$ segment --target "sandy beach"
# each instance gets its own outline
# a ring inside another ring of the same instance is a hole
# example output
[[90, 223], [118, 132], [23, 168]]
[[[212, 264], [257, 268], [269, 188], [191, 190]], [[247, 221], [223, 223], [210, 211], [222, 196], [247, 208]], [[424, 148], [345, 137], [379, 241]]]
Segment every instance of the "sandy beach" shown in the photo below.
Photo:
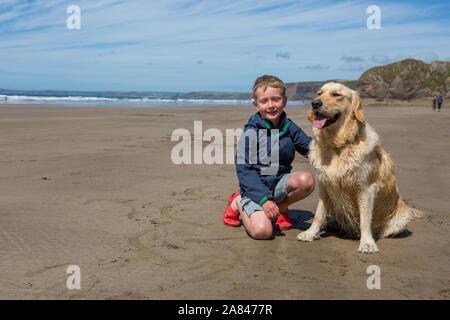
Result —
[[[396, 166], [396, 175], [401, 195], [407, 204], [422, 211], [425, 218], [411, 222], [402, 237], [378, 240], [380, 253], [370, 255], [357, 253], [358, 241], [332, 234], [310, 244], [296, 241], [297, 234], [309, 226], [317, 203], [317, 190], [308, 198], [290, 207], [290, 212], [295, 224], [293, 229], [275, 233], [274, 240], [256, 241], [247, 235], [243, 226], [236, 228], [223, 225], [222, 218], [228, 196], [239, 189], [234, 165], [228, 164], [173, 164], [170, 153], [177, 142], [170, 141], [173, 130], [181, 128], [194, 132], [194, 121], [202, 121], [203, 131], [215, 127], [225, 135], [225, 129], [241, 129], [254, 111], [254, 107], [178, 107], [156, 108], [42, 106], [35, 105], [0, 105], [0, 299], [401, 299], [450, 299], [450, 224], [449, 213], [450, 149], [449, 108], [437, 114], [430, 107], [376, 106], [364, 107], [367, 121], [378, 131], [384, 149], [389, 152]], [[284, 111], [310, 135], [312, 126], [306, 119], [307, 108], [289, 106]], [[70, 275], [66, 271], [70, 264], [79, 266], [81, 273], [81, 289], [67, 289], [66, 282]], [[370, 265], [380, 266], [381, 274], [381, 289], [367, 289], [367, 279], [371, 276], [366, 271]], [[298, 154], [293, 164], [295, 171], [313, 171], [308, 161]]]

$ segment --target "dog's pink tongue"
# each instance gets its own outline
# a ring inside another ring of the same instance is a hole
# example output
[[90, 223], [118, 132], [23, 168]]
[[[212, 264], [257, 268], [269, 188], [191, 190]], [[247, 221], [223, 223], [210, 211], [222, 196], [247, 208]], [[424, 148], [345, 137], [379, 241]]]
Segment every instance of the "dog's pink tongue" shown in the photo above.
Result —
[[328, 119], [326, 117], [320, 116], [316, 116], [314, 120], [313, 125], [316, 128], [322, 128], [325, 124]]

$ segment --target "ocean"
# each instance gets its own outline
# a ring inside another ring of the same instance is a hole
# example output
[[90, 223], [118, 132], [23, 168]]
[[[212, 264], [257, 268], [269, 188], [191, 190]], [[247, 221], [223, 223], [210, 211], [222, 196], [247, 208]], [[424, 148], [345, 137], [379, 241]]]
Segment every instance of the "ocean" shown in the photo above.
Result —
[[[42, 95], [10, 95], [0, 94], [0, 104], [5, 104], [5, 95], [7, 98], [6, 104], [29, 104], [52, 105], [83, 106], [118, 106], [141, 107], [155, 107], [159, 106], [168, 107], [199, 106], [225, 106], [252, 105], [251, 99], [197, 99], [175, 98], [168, 98], [126, 97], [90, 96], [60, 95], [56, 96]], [[303, 106], [306, 104], [302, 101], [288, 101], [288, 105]]]

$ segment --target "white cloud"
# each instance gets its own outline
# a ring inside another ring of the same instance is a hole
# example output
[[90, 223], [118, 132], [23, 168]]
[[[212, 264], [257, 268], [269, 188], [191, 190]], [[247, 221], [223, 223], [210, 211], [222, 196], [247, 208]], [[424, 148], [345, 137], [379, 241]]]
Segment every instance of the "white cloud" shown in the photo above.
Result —
[[320, 64], [317, 64], [313, 65], [309, 65], [304, 67], [304, 68], [312, 70], [328, 70], [329, 68], [329, 66], [324, 66]]
[[378, 55], [372, 55], [371, 60], [371, 61], [376, 63], [379, 64], [386, 64], [390, 62], [390, 58], [388, 56], [384, 55], [376, 54]]
[[290, 59], [290, 53], [288, 52], [284, 52], [280, 51], [276, 53], [276, 58], [289, 59]]
[[364, 62], [365, 60], [363, 58], [359, 57], [343, 56], [341, 59], [346, 62], [350, 63], [355, 62]]
[[421, 60], [425, 62], [430, 63], [434, 61], [438, 60], [438, 55], [433, 52], [422, 52], [415, 55], [415, 58]]
[[[179, 90], [211, 89], [233, 85], [237, 87], [250, 86], [259, 74], [276, 73], [285, 81], [320, 80], [314, 77], [340, 78], [343, 72], [356, 78], [363, 67], [360, 62], [373, 61], [374, 56], [394, 57], [400, 52], [427, 52], [430, 47], [437, 56], [447, 56], [450, 49], [448, 38], [449, 23], [421, 19], [417, 21], [411, 18], [431, 9], [409, 3], [381, 5], [382, 15], [382, 30], [369, 31], [366, 26], [366, 1], [347, 1], [336, 3], [325, 1], [292, 1], [254, 0], [227, 1], [219, 0], [196, 1], [178, 0], [165, 1], [161, 0], [145, 1], [141, 0], [109, 1], [76, 0], [81, 9], [81, 29], [69, 31], [64, 27], [68, 15], [65, 10], [72, 1], [40, 0], [27, 5], [22, 1], [7, 1], [15, 7], [5, 12], [4, 0], [0, 6], [0, 33], [0, 58], [9, 71], [60, 74], [68, 80], [54, 83], [69, 83], [70, 77], [78, 77], [80, 83], [95, 78], [104, 85], [121, 85], [136, 89]], [[152, 74], [141, 68], [149, 61], [153, 61]], [[295, 65], [307, 66], [300, 75]], [[0, 79], [0, 87], [7, 87], [8, 81]], [[207, 61], [208, 68], [202, 67], [198, 61]], [[187, 81], [180, 74], [189, 75]], [[113, 83], [118, 74], [121, 79]]]
[[410, 54], [404, 54], [402, 53], [397, 55], [397, 57], [393, 60], [398, 61], [399, 61], [410, 58], [423, 61], [427, 63], [430, 63], [434, 61], [438, 60], [438, 56], [436, 53], [432, 52], [418, 52], [420, 53]]
[[348, 62], [347, 62], [340, 66], [340, 70], [342, 71], [349, 72], [357, 72], [365, 70], [363, 69], [365, 68], [361, 65], [354, 65]]

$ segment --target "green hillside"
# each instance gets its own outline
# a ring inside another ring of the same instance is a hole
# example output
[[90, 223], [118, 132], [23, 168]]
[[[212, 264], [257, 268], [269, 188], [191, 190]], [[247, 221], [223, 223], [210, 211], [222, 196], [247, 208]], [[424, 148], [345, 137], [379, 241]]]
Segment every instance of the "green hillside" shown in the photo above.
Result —
[[429, 64], [419, 60], [411, 59], [407, 59], [399, 62], [372, 68], [363, 73], [359, 79], [357, 86], [358, 90], [363, 97], [375, 98], [380, 100], [385, 99], [400, 99], [405, 100], [429, 97], [440, 94], [449, 98], [450, 80], [450, 62], [444, 62], [436, 61]]

